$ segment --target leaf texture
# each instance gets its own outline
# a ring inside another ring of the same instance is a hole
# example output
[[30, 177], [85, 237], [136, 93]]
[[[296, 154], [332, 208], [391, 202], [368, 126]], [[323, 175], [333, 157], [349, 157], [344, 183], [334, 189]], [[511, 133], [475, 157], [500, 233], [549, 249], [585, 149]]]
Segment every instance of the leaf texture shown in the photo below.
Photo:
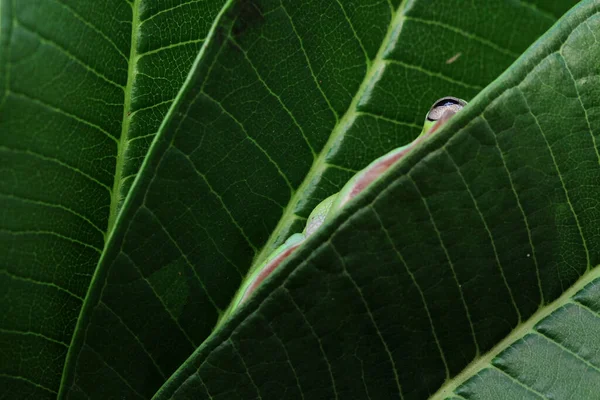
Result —
[[[181, 86], [222, 2], [192, 2], [176, 6], [154, 1], [135, 1], [1, 0], [0, 5], [0, 263], [1, 318], [0, 323], [0, 387], [7, 388], [6, 397], [54, 398], [60, 390], [64, 364], [80, 314], [105, 243], [113, 228], [120, 205], [170, 104]], [[179, 30], [172, 27], [185, 21], [187, 26]]]
[[600, 373], [595, 336], [599, 322], [600, 248], [598, 220], [600, 157], [596, 138], [600, 123], [596, 109], [598, 67], [594, 55], [599, 51], [600, 9], [595, 1], [581, 3], [434, 137], [419, 148], [306, 243], [258, 293], [250, 303], [191, 357], [157, 398], [258, 398], [545, 399], [596, 399], [600, 390]]
[[[413, 187], [400, 168], [364, 198], [372, 198], [385, 187], [397, 187], [398, 197], [383, 196], [379, 207], [353, 207], [294, 259], [244, 311], [218, 331], [212, 330], [252, 264], [256, 265], [292, 232], [300, 230], [311, 209], [375, 157], [413, 139], [431, 102], [447, 93], [469, 99], [488, 85], [575, 2], [515, 2], [379, 1], [134, 1], [0, 0], [0, 293], [0, 354], [0, 383], [9, 398], [150, 398], [172, 376], [159, 395], [220, 396], [224, 398], [344, 396], [420, 396], [432, 393], [528, 317], [566, 290], [594, 259], [593, 236], [593, 195], [577, 186], [588, 187], [595, 171], [583, 144], [545, 156], [539, 141], [513, 143], [515, 135], [497, 135], [515, 120], [532, 130], [537, 117], [543, 128], [558, 135], [557, 122], [578, 133], [581, 114], [575, 106], [539, 96], [531, 100], [529, 120], [519, 97], [503, 108], [482, 95], [471, 110], [479, 110], [486, 122], [465, 113], [456, 144], [444, 159], [433, 142], [418, 153], [425, 162], [416, 169]], [[418, 265], [440, 304], [425, 321], [418, 291], [399, 273], [396, 246], [414, 251], [406, 266]], [[498, 265], [513, 264], [535, 240], [536, 274], [526, 267], [511, 273], [472, 270], [492, 257]], [[494, 136], [505, 149], [519, 148], [503, 158], [521, 181], [508, 190], [493, 149], [483, 146]], [[482, 202], [511, 222], [531, 217], [528, 235], [488, 221]], [[456, 304], [439, 297], [446, 287], [448, 299], [466, 305], [483, 292], [476, 314], [445, 313]], [[549, 159], [558, 162], [562, 174], [579, 165], [563, 182], [579, 202], [562, 197]], [[452, 287], [447, 263], [468, 274], [459, 279], [474, 287], [472, 293]], [[458, 329], [431, 342], [431, 321]], [[533, 178], [519, 173], [520, 163], [531, 160], [537, 189], [525, 189]], [[405, 346], [417, 351], [408, 364], [415, 369], [398, 372]], [[533, 280], [538, 279], [539, 294], [510, 290]], [[292, 383], [274, 384], [264, 375], [286, 358], [275, 376]], [[474, 165], [466, 162], [469, 151], [486, 152]], [[577, 246], [577, 231], [591, 243], [584, 253]], [[404, 383], [412, 376], [426, 376], [419, 388]], [[459, 349], [445, 362], [435, 349]], [[404, 313], [414, 326], [399, 326], [395, 316]], [[485, 287], [481, 282], [500, 278], [504, 285]], [[497, 305], [499, 318], [488, 315], [490, 301]], [[484, 181], [478, 191], [464, 191], [475, 181]], [[430, 279], [441, 266], [447, 266], [439, 281]], [[546, 117], [546, 102], [561, 113]], [[352, 374], [340, 375], [349, 356]], [[261, 345], [276, 347], [265, 359]], [[439, 246], [444, 236], [452, 238], [452, 245]], [[570, 31], [581, 11], [561, 31]], [[506, 76], [489, 91], [511, 82]], [[584, 95], [565, 91], [572, 101]], [[554, 87], [546, 82], [530, 92]], [[520, 65], [537, 57], [534, 50]], [[521, 75], [544, 77], [545, 71]], [[459, 396], [466, 384], [451, 390]]]

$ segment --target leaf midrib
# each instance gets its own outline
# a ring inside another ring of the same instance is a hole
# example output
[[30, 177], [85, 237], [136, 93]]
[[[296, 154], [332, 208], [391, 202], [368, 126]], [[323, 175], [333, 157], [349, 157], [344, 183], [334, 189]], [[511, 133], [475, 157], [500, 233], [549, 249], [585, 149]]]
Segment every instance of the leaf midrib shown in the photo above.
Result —
[[290, 199], [278, 223], [260, 252], [254, 259], [253, 264], [249, 270], [247, 276], [251, 275], [254, 271], [266, 258], [274, 248], [274, 245], [291, 226], [293, 221], [300, 217], [294, 214], [297, 206], [306, 196], [314, 177], [321, 175], [328, 166], [326, 159], [330, 151], [353, 123], [357, 116], [359, 116], [358, 105], [368, 91], [372, 89], [374, 83], [378, 82], [377, 75], [382, 73], [385, 66], [385, 58], [389, 45], [400, 32], [394, 28], [402, 25], [405, 18], [404, 12], [409, 0], [403, 0], [395, 11], [390, 3], [391, 18], [385, 35], [374, 59], [366, 65], [367, 71], [357, 91], [344, 115], [336, 121], [328, 140], [315, 159], [305, 178]]
[[112, 191], [109, 216], [107, 228], [107, 238], [113, 229], [119, 212], [122, 198], [121, 189], [125, 180], [123, 176], [124, 165], [126, 161], [126, 154], [129, 142], [129, 130], [131, 118], [132, 88], [137, 68], [137, 61], [139, 57], [137, 53], [137, 46], [138, 34], [137, 30], [140, 25], [139, 16], [139, 4], [141, 0], [134, 0], [131, 5], [132, 9], [132, 18], [131, 39], [127, 81], [124, 96], [124, 103], [122, 121], [122, 129], [120, 138], [117, 144], [117, 157], [115, 171], [115, 176]]
[[490, 366], [495, 357], [505, 350], [512, 344], [525, 336], [529, 333], [534, 332], [534, 328], [538, 323], [569, 302], [569, 300], [591, 282], [600, 277], [600, 265], [590, 269], [583, 275], [569, 288], [560, 296], [552, 302], [539, 308], [529, 319], [517, 326], [501, 341], [495, 346], [487, 352], [474, 360], [469, 364], [457, 375], [443, 384], [438, 391], [429, 398], [431, 400], [443, 400], [454, 394], [454, 391], [468, 380], [486, 368]]
[[137, 50], [137, 30], [139, 26], [139, 4], [141, 0], [134, 0], [131, 4], [132, 12], [131, 41], [127, 80], [124, 92], [124, 101], [121, 137], [117, 143], [117, 157], [115, 169], [115, 176], [111, 195], [109, 217], [105, 236], [104, 247], [91, 280], [84, 300], [82, 304], [66, 355], [61, 378], [57, 399], [65, 399], [69, 390], [69, 380], [75, 367], [80, 347], [77, 343], [81, 341], [80, 337], [83, 333], [85, 323], [84, 317], [91, 304], [90, 298], [97, 281], [100, 268], [98, 266], [102, 263], [120, 209], [121, 197], [121, 188], [123, 184], [123, 167], [126, 160], [125, 156], [129, 140], [128, 136], [130, 123], [130, 117], [129, 112], [131, 108], [132, 91], [138, 55]]

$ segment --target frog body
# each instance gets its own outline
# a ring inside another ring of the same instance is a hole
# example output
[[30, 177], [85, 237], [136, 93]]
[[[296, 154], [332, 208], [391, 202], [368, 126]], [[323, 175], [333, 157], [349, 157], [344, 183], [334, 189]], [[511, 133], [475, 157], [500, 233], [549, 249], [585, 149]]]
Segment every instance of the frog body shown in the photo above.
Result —
[[467, 104], [464, 100], [453, 97], [443, 97], [435, 102], [427, 114], [421, 133], [413, 142], [395, 149], [372, 162], [365, 168], [354, 175], [343, 187], [339, 192], [330, 196], [317, 205], [310, 214], [303, 232], [292, 235], [265, 260], [246, 281], [233, 303], [235, 309], [249, 298], [265, 279], [287, 259], [306, 239], [312, 235], [325, 223], [334, 218], [345, 205], [369, 186], [374, 181], [405, 156], [420, 143], [434, 133]]

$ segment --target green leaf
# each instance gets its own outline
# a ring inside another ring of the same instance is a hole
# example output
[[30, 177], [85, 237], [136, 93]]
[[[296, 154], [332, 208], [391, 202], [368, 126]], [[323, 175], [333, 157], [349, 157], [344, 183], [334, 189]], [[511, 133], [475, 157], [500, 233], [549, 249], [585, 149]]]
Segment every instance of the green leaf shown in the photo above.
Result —
[[0, 340], [1, 355], [0, 387], [9, 389], [4, 395], [9, 398], [51, 398], [67, 387], [61, 384], [64, 364], [70, 350], [74, 331], [84, 329], [85, 315], [80, 314], [107, 239], [110, 235], [121, 203], [165, 114], [184, 81], [215, 17], [224, 3], [219, 1], [170, 5], [165, 2], [109, 0], [99, 1], [33, 0], [0, 0], [0, 285], [1, 299]]
[[594, 399], [600, 392], [600, 366], [597, 337], [600, 332], [600, 246], [598, 203], [600, 196], [600, 155], [596, 141], [600, 123], [597, 100], [599, 42], [594, 37], [600, 30], [600, 7], [593, 1], [583, 3], [557, 25], [500, 78], [483, 91], [439, 133], [415, 151], [304, 245], [224, 328], [204, 343], [157, 398], [184, 398], [401, 398], [466, 399], [565, 398]]
[[[177, 393], [188, 397], [265, 398], [397, 397], [420, 398], [444, 389], [462, 395], [477, 390], [465, 370], [484, 375], [488, 349], [506, 374], [524, 353], [503, 356], [508, 338], [518, 340], [538, 322], [548, 337], [561, 337], [549, 320], [583, 284], [592, 281], [594, 260], [594, 182], [597, 158], [592, 160], [593, 90], [558, 88], [540, 60], [570, 37], [580, 37], [589, 56], [570, 56], [575, 78], [593, 80], [593, 27], [585, 31], [593, 2], [585, 3], [488, 89], [443, 132], [410, 157], [306, 245], [234, 318], [212, 331], [252, 263], [257, 264], [292, 232], [299, 231], [313, 207], [376, 157], [413, 139], [426, 111], [436, 98], [449, 94], [470, 99], [489, 84], [575, 2], [533, 5], [510, 2], [389, 1], [336, 2], [251, 1], [207, 2], [105, 1], [101, 2], [0, 0], [0, 169], [0, 216], [0, 288], [2, 296], [0, 386], [8, 388], [8, 397], [150, 398], [170, 376], [159, 397]], [[547, 142], [534, 135], [536, 127], [552, 135]], [[590, 238], [584, 253], [579, 238]], [[431, 296], [432, 308], [422, 305]]]

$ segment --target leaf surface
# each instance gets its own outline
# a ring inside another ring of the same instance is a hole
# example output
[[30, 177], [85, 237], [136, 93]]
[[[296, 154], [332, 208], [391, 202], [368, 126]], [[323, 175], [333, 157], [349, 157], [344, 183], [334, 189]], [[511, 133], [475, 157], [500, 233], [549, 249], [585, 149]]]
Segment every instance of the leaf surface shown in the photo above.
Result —
[[598, 210], [600, 158], [597, 142], [600, 122], [597, 106], [600, 15], [597, 1], [582, 2], [440, 131], [401, 162], [306, 243], [226, 326], [202, 345], [156, 398], [317, 398], [486, 399], [597, 398], [600, 388], [597, 334], [600, 327], [600, 239]]
[[[191, 2], [179, 5], [150, 1], [134, 1], [0, 0], [0, 293], [0, 354], [0, 387], [7, 388], [6, 397], [54, 398], [61, 389], [61, 377], [76, 326], [106, 240], [110, 235], [123, 199], [170, 104], [184, 81], [222, 2]], [[187, 21], [184, 29], [173, 28]]]
[[[0, 334], [4, 359], [0, 373], [11, 398], [98, 397], [150, 398], [199, 345], [205, 343], [162, 392], [178, 388], [195, 361], [214, 353], [225, 366], [211, 384], [224, 386], [224, 397], [231, 395], [228, 368], [238, 377], [239, 358], [210, 350], [242, 320], [244, 313], [218, 332], [211, 331], [254, 260], [255, 265], [292, 232], [300, 230], [311, 209], [377, 156], [411, 140], [419, 131], [425, 112], [436, 98], [449, 94], [469, 99], [496, 78], [573, 3], [460, 2], [422, 1], [309, 2], [241, 1], [213, 2], [96, 1], [0, 1], [0, 94], [1, 210], [0, 250], [3, 317]], [[344, 322], [344, 307], [356, 305], [347, 289], [323, 309], [318, 301], [321, 288], [301, 279], [299, 303], [263, 302], [306, 323], [313, 305], [326, 324], [306, 336], [288, 327], [306, 346], [280, 347], [271, 356], [282, 357], [292, 350], [302, 357], [299, 364], [309, 375], [328, 370], [316, 346], [333, 325]], [[466, 345], [448, 370], [455, 374], [475, 357]], [[398, 242], [419, 246], [433, 231], [423, 229]], [[438, 365], [427, 364], [427, 391], [440, 383]], [[332, 368], [315, 378], [324, 384], [315, 390], [331, 391]], [[249, 345], [263, 332], [249, 322], [243, 322]], [[256, 310], [266, 291], [246, 308], [257, 320], [271, 314]], [[525, 294], [524, 316], [538, 305], [536, 297]], [[259, 390], [266, 397], [277, 391], [266, 377]], [[382, 363], [381, 390], [387, 390], [389, 370]], [[378, 278], [371, 269], [358, 283], [365, 285]], [[469, 267], [490, 256], [482, 246], [482, 255], [468, 260]], [[501, 337], [492, 323], [481, 329], [494, 338]], [[439, 261], [439, 244], [432, 243], [431, 263]], [[236, 394], [243, 399], [249, 381], [242, 381]], [[355, 248], [350, 258], [354, 263], [365, 255]], [[189, 394], [193, 388], [194, 377], [180, 389]], [[297, 380], [289, 395], [304, 392]], [[128, 190], [143, 160], [144, 165], [133, 188]], [[361, 380], [349, 375], [343, 379], [351, 385]], [[273, 329], [285, 327], [274, 316]], [[302, 266], [298, 271], [301, 277], [311, 268]], [[565, 269], [564, 285], [573, 281]], [[507, 317], [506, 331], [516, 323]], [[248, 347], [248, 358], [260, 363]], [[325, 257], [313, 247], [315, 258]], [[371, 238], [361, 244], [376, 246]], [[366, 295], [364, 299], [388, 300]]]

